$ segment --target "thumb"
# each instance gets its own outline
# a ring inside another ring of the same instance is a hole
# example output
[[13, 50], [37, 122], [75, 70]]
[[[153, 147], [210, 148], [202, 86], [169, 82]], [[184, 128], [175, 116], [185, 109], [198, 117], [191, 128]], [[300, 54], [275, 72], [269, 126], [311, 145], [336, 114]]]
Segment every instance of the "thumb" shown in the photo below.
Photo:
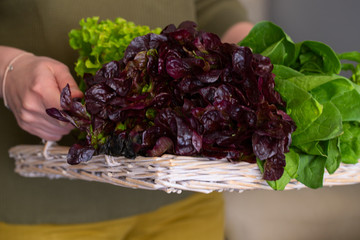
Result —
[[68, 83], [70, 88], [72, 98], [79, 98], [83, 97], [84, 94], [83, 93], [79, 88], [79, 87], [74, 79], [71, 74], [68, 68], [64, 65], [63, 67], [55, 68], [53, 69], [54, 71], [55, 78], [59, 88], [60, 92], [61, 92], [63, 88], [65, 88]]

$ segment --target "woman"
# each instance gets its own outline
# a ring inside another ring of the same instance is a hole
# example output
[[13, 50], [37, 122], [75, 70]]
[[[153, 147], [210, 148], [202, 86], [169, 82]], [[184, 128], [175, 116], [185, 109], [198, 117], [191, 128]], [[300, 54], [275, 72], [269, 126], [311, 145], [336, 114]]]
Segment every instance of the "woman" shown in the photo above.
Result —
[[48, 1], [37, 0], [25, 1], [3, 0], [0, 4], [0, 77], [1, 95], [7, 108], [1, 107], [1, 117], [0, 130], [2, 134], [0, 149], [0, 239], [186, 239], [223, 239], [223, 202], [220, 194], [201, 195], [187, 192], [177, 195], [156, 191], [137, 190], [122, 188], [106, 184], [65, 179], [51, 180], [43, 178], [23, 178], [14, 173], [13, 160], [8, 157], [8, 148], [20, 144], [39, 144], [42, 139], [56, 141], [63, 140], [59, 143], [67, 144], [71, 139], [68, 134], [73, 127], [59, 122], [46, 115], [45, 108], [59, 107], [60, 90], [69, 82], [73, 96], [81, 97], [82, 93], [76, 84], [72, 70], [78, 54], [68, 46], [68, 32], [74, 28], [78, 28], [80, 19], [97, 15], [102, 19], [121, 17], [140, 25], [148, 25], [152, 28], [165, 26], [171, 23], [176, 25], [185, 20], [193, 20], [199, 24], [199, 29], [216, 33], [221, 36], [223, 41], [237, 42], [246, 35], [252, 26], [246, 19], [245, 11], [237, 0], [195, 0], [120, 1], [110, 0], [100, 1], [90, 0], [72, 1], [68, 0]]

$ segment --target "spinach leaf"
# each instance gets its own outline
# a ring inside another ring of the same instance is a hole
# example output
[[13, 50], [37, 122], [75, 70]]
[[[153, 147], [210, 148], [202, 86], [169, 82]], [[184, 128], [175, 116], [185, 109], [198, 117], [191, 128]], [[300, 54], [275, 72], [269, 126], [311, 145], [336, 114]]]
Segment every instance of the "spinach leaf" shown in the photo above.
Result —
[[[323, 103], [331, 101], [335, 96], [342, 95], [346, 92], [348, 92], [354, 89], [353, 85], [351, 82], [344, 78], [324, 77], [329, 79], [329, 81], [325, 82], [321, 85], [316, 86], [312, 88], [310, 93], [321, 103]], [[314, 81], [315, 81], [319, 78], [314, 77]]]
[[315, 74], [313, 73], [322, 74], [339, 74], [341, 69], [341, 65], [340, 61], [337, 56], [337, 55], [330, 47], [323, 43], [315, 41], [304, 41], [296, 44], [296, 61], [291, 67], [301, 72], [308, 74]]
[[290, 65], [294, 61], [295, 51], [295, 45], [289, 36], [278, 26], [270, 22], [267, 21], [263, 21], [256, 24], [249, 33], [238, 45], [250, 47], [253, 52], [261, 54], [270, 58], [272, 63], [275, 64]]
[[352, 82], [345, 78], [337, 78], [313, 89], [309, 92], [314, 96], [316, 100], [323, 104], [323, 103], [331, 101], [339, 110], [342, 116], [342, 121], [360, 121], [360, 93]]
[[323, 141], [316, 141], [299, 145], [296, 147], [299, 149], [304, 153], [311, 155], [317, 156], [321, 156], [326, 157], [326, 167], [327, 171], [331, 174], [334, 173], [339, 166], [341, 162], [340, 142], [340, 138], [336, 137], [329, 140]]
[[341, 95], [339, 95], [335, 97], [331, 100], [340, 111], [342, 115], [343, 119], [343, 121], [360, 121], [360, 93], [354, 89], [354, 90], [347, 92], [345, 92]]
[[356, 122], [346, 122], [343, 126], [344, 132], [345, 133], [340, 136], [340, 144], [341, 158], [342, 162], [350, 164], [354, 164], [358, 162], [358, 160], [360, 157], [360, 123]]
[[261, 54], [270, 58], [272, 62], [280, 64], [284, 64], [286, 60], [287, 56], [287, 48], [289, 48], [288, 43], [286, 38], [282, 38], [280, 41], [276, 42], [261, 52]]
[[350, 52], [348, 52], [342, 53], [337, 55], [340, 60], [348, 60], [353, 61], [359, 63], [360, 63], [360, 52], [354, 51]]
[[[270, 22], [261, 22], [255, 26], [248, 36], [238, 44], [245, 46], [249, 46], [254, 52], [269, 57], [273, 64], [273, 72], [275, 76], [275, 88], [286, 103], [286, 112], [296, 123], [297, 129], [292, 135], [290, 150], [299, 154], [299, 167], [297, 173], [298, 177], [290, 175], [285, 171], [283, 176], [277, 181], [267, 183], [274, 189], [284, 189], [287, 183], [294, 177], [299, 181], [311, 188], [317, 188], [322, 186], [323, 176], [325, 169], [331, 174], [335, 172], [341, 162], [348, 163], [357, 163], [360, 155], [360, 52], [354, 52], [336, 54], [330, 47], [323, 43], [315, 41], [306, 41], [294, 43], [288, 35], [278, 26]], [[346, 71], [350, 70], [354, 74], [349, 78], [339, 75], [341, 70]], [[341, 64], [340, 60], [353, 61], [358, 65], [346, 63]], [[287, 156], [286, 161], [288, 166], [289, 159]], [[258, 163], [260, 170], [262, 163]]]
[[296, 135], [294, 133], [292, 144], [296, 146], [307, 143], [315, 141], [319, 141], [328, 140], [336, 137], [342, 134], [342, 120], [341, 113], [335, 105], [330, 102], [323, 104], [323, 110], [321, 115], [313, 122], [312, 122], [310, 126], [302, 132]]
[[273, 71], [272, 71], [278, 79], [279, 78], [284, 79], [288, 79], [294, 77], [305, 76], [305, 75], [297, 71], [292, 68], [283, 65], [277, 64], [273, 64]]
[[[325, 75], [304, 75], [300, 76], [297, 76], [289, 78], [287, 79], [292, 82], [301, 88], [306, 91], [310, 91], [315, 88], [322, 85], [340, 78], [342, 78], [336, 75], [331, 76]], [[351, 87], [351, 83], [349, 83], [350, 89]]]
[[309, 154], [307, 155], [321, 156], [326, 158], [326, 167], [327, 171], [331, 174], [335, 172], [339, 166], [341, 162], [340, 142], [340, 138], [336, 137], [329, 140], [323, 141], [316, 141], [299, 145], [296, 147], [299, 149], [304, 153]]
[[326, 166], [325, 164], [327, 171], [331, 174], [332, 174], [337, 170], [340, 165], [341, 161], [340, 142], [340, 138], [333, 138], [335, 139], [330, 139], [330, 140], [326, 142], [327, 153]]
[[308, 154], [313, 155], [326, 156], [326, 152], [323, 147], [320, 141], [314, 141], [310, 142], [295, 146], [303, 152]]
[[284, 80], [279, 78], [275, 78], [276, 85], [275, 88], [281, 95], [287, 103], [287, 112], [290, 116], [295, 122], [297, 126], [297, 130], [293, 134], [293, 136], [304, 131], [306, 129], [320, 116], [323, 110], [323, 106], [317, 101], [307, 92], [288, 80]]
[[358, 64], [355, 65], [351, 63], [342, 63], [342, 71], [349, 71], [349, 69], [352, 73], [352, 75], [350, 78], [354, 83], [359, 84], [360, 84], [360, 52], [354, 51], [350, 52], [347, 52], [339, 54], [338, 53], [338, 57], [341, 61], [342, 60], [352, 61]]
[[326, 162], [326, 157], [320, 156], [303, 154], [299, 154], [300, 159], [299, 162], [299, 167], [297, 172], [298, 176], [296, 178], [297, 180], [305, 185], [310, 188], [319, 188], [323, 186], [323, 182], [324, 170]]

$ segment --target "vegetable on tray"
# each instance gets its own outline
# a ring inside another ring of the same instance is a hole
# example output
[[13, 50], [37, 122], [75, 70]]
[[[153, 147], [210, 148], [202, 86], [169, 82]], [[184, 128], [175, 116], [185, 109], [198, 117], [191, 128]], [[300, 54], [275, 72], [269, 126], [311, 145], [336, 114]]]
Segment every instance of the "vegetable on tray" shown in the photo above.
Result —
[[[96, 52], [97, 57], [88, 49], [99, 49], [105, 45], [101, 40], [101, 32], [88, 30], [101, 24], [96, 17], [80, 23], [87, 28], [71, 31], [70, 42], [74, 49], [79, 49], [80, 55], [77, 66], [83, 66], [77, 73], [82, 76], [85, 84], [85, 99], [73, 99], [68, 86], [63, 89], [60, 101], [62, 109], [46, 109], [49, 115], [59, 120], [71, 123], [80, 130], [79, 140], [69, 149], [68, 164], [76, 164], [89, 160], [95, 155], [102, 154], [132, 158], [139, 156], [160, 156], [165, 153], [190, 156], [204, 156], [210, 159], [225, 158], [235, 163], [239, 161], [256, 162], [271, 187], [280, 191], [294, 178], [311, 188], [321, 187], [325, 168], [330, 173], [334, 173], [341, 163], [357, 163], [360, 153], [360, 145], [358, 139], [360, 111], [360, 89], [356, 83], [359, 79], [358, 67], [344, 65], [344, 69], [353, 71], [352, 81], [339, 75], [342, 66], [339, 57], [360, 62], [356, 53], [335, 54], [331, 48], [322, 43], [311, 41], [295, 43], [277, 26], [270, 22], [259, 22], [239, 45], [223, 43], [217, 35], [197, 30], [195, 23], [187, 21], [177, 27], [171, 24], [156, 33], [150, 30], [129, 42], [123, 54], [115, 53], [109, 60], [108, 54], [112, 54], [117, 50], [104, 48]], [[101, 66], [96, 73], [86, 70], [85, 66], [93, 66], [92, 61]], [[108, 31], [115, 27], [107, 19]], [[82, 43], [86, 51], [73, 42]], [[83, 43], [92, 38], [92, 43]]]

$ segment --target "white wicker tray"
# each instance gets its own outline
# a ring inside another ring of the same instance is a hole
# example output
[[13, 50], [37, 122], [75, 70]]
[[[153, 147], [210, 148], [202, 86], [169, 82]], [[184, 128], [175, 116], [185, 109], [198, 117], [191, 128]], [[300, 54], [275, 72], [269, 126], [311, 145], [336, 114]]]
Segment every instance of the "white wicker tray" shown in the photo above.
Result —
[[[261, 173], [256, 164], [250, 164], [245, 162], [235, 163], [231, 163], [224, 159], [220, 160], [210, 160], [206, 158], [199, 158], [169, 155], [164, 155], [161, 157], [138, 157], [135, 159], [129, 159], [122, 157], [112, 157], [101, 155], [93, 157], [89, 162], [76, 165], [70, 165], [65, 161], [69, 147], [60, 146], [54, 145], [21, 145], [13, 147], [9, 151], [10, 156], [14, 158], [16, 162], [16, 166], [15, 171], [21, 175], [27, 177], [40, 177], [80, 179], [90, 181], [95, 181], [108, 183], [124, 187], [154, 190], [162, 190], [168, 192], [175, 192], [180, 193], [184, 190], [207, 193], [214, 191], [240, 191], [254, 189], [271, 189], [265, 181], [261, 179]], [[342, 164], [334, 174], [325, 173], [324, 178], [324, 186], [342, 185], [360, 183], [360, 163], [356, 164]], [[285, 189], [298, 189], [306, 187], [302, 184], [294, 180], [287, 185]]]

